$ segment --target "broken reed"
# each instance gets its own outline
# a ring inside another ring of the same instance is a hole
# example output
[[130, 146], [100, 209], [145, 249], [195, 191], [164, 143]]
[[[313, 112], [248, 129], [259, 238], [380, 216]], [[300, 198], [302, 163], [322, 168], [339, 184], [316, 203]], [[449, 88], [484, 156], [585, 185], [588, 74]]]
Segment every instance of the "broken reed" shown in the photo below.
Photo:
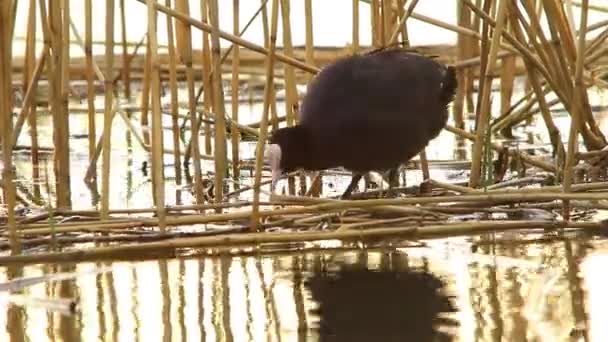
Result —
[[[558, 155], [556, 164], [541, 161], [519, 151], [508, 151], [513, 156], [550, 172], [570, 174], [578, 135], [574, 133], [569, 140], [569, 152], [565, 153], [549, 109], [553, 103], [561, 102], [573, 116], [572, 129], [579, 131], [588, 150], [595, 150], [605, 146], [605, 140], [592, 117], [585, 88], [593, 79], [581, 71], [599, 59], [596, 50], [608, 33], [608, 29], [588, 45], [581, 44], [585, 37], [586, 25], [574, 32], [562, 4], [556, 0], [544, 1], [536, 8], [526, 1], [519, 4], [509, 0], [463, 1], [459, 9], [457, 26], [415, 13], [416, 0], [375, 1], [353, 1], [353, 51], [359, 50], [359, 7], [366, 2], [370, 5], [374, 47], [390, 44], [399, 36], [407, 44], [406, 23], [409, 17], [458, 33], [458, 72], [459, 88], [453, 107], [456, 127], [446, 127], [450, 132], [474, 141], [471, 186], [476, 187], [478, 165], [483, 147], [483, 138], [488, 130], [506, 132], [521, 119], [537, 113], [541, 114]], [[254, 130], [262, 143], [267, 135], [269, 114], [273, 129], [277, 128], [278, 118], [274, 94], [270, 87], [274, 74], [274, 61], [283, 63], [286, 98], [284, 112], [288, 126], [297, 123], [296, 69], [313, 76], [319, 69], [314, 65], [312, 7], [310, 0], [304, 3], [306, 38], [305, 62], [295, 59], [291, 40], [290, 1], [280, 0], [272, 5], [281, 6], [284, 53], [278, 53], [271, 42], [265, 0], [260, 2], [265, 35], [264, 47], [242, 39], [238, 19], [238, 0], [233, 0], [235, 17], [232, 34], [218, 30], [218, 0], [200, 0], [201, 21], [192, 17], [186, 0], [160, 2], [149, 0], [137, 0], [148, 7], [150, 26], [147, 34], [141, 105], [141, 126], [147, 127], [152, 114], [152, 138], [145, 129], [140, 135], [127, 118], [128, 127], [145, 149], [153, 154], [153, 192], [161, 223], [164, 204], [162, 167], [163, 154], [159, 99], [160, 85], [156, 18], [158, 13], [164, 13], [169, 37], [169, 86], [171, 93], [173, 152], [177, 177], [181, 176], [177, 79], [185, 73], [188, 90], [188, 108], [190, 123], [190, 140], [185, 143], [184, 162], [192, 158], [195, 170], [194, 186], [197, 204], [203, 204], [198, 128], [203, 127], [205, 156], [215, 155], [215, 201], [223, 201], [224, 177], [228, 169], [224, 96], [221, 84], [221, 64], [226, 56], [220, 56], [219, 39], [232, 43], [232, 110], [230, 123], [232, 146], [232, 174], [236, 178], [239, 166], [238, 143], [242, 126], [238, 121], [240, 46], [267, 56], [265, 107], [260, 130]], [[62, 148], [55, 155], [55, 166], [58, 179], [56, 207], [69, 206], [69, 168], [67, 110], [68, 73], [69, 7], [53, 2], [47, 12], [46, 2], [30, 0], [24, 82], [25, 96], [23, 109], [10, 141], [16, 141], [20, 127], [26, 119], [32, 128], [32, 148], [36, 148], [35, 105], [33, 100], [40, 73], [45, 67], [54, 90], [49, 101], [54, 113], [55, 145]], [[95, 147], [94, 92], [88, 92], [90, 164], [86, 179], [95, 180], [95, 162], [103, 150], [101, 218], [109, 218], [111, 123], [116, 112], [123, 114], [116, 104], [115, 83], [120, 79], [125, 87], [125, 96], [129, 96], [129, 69], [125, 35], [124, 0], [120, 1], [121, 14], [123, 71], [114, 78], [114, 40], [105, 40], [105, 75], [100, 72], [92, 57], [92, 25], [91, 0], [85, 0], [85, 35], [84, 44], [87, 86], [92, 90], [96, 74], [105, 86], [104, 129]], [[203, 30], [202, 68], [203, 72], [203, 111], [198, 110], [195, 93], [191, 28]], [[524, 98], [511, 105], [515, 57], [521, 57], [528, 72], [530, 89]], [[494, 122], [490, 113], [489, 93], [499, 60], [502, 64], [500, 116]], [[43, 24], [44, 47], [36, 63], [33, 49], [35, 21], [31, 20], [36, 6], [40, 7], [41, 16], [50, 19]], [[478, 124], [474, 134], [463, 130], [465, 109], [478, 115]], [[107, 1], [106, 37], [113, 37], [114, 10], [113, 1]], [[480, 74], [480, 100], [476, 107], [472, 100], [473, 80], [475, 73]], [[549, 18], [550, 36], [546, 36], [539, 24], [541, 11]], [[553, 91], [559, 99], [552, 103], [545, 101], [545, 95]], [[261, 164], [258, 158], [256, 165], [256, 185], [260, 184]], [[11, 13], [12, 2], [7, 2], [4, 14]], [[581, 7], [585, 16], [590, 7], [584, 1]], [[489, 53], [480, 55], [480, 42]], [[10, 60], [7, 50], [3, 50], [3, 60]], [[254, 202], [259, 204], [259, 188], [254, 187], [258, 197]], [[569, 184], [564, 182], [564, 191], [569, 192]], [[490, 144], [493, 149], [503, 150], [496, 144]], [[485, 26], [487, 35], [478, 32]], [[10, 85], [4, 92], [10, 94]], [[423, 168], [428, 179], [428, 169]]]

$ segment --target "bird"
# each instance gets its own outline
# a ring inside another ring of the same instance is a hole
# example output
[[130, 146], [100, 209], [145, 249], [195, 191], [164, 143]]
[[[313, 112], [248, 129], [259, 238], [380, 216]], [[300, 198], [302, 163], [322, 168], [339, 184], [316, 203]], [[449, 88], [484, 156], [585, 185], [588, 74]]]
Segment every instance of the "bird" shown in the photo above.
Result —
[[280, 128], [272, 132], [264, 151], [264, 159], [270, 166], [272, 174], [271, 188], [273, 189], [281, 175], [297, 170], [318, 171], [341, 167], [352, 172], [351, 182], [340, 198], [348, 199], [362, 177], [370, 171], [389, 172], [389, 179], [396, 178], [398, 167], [422, 151], [432, 139], [438, 136], [447, 123], [449, 103], [453, 100], [458, 85], [454, 66], [442, 64], [431, 58], [408, 48], [398, 47], [380, 49], [366, 53], [355, 54], [339, 58], [321, 69], [309, 83], [301, 104], [299, 121], [296, 125]]

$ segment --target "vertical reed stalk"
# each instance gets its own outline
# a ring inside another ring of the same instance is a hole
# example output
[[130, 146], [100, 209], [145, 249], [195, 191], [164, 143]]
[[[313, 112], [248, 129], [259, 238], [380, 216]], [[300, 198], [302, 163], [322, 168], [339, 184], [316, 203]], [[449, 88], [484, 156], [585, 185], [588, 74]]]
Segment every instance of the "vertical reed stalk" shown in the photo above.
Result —
[[352, 0], [352, 44], [353, 54], [357, 53], [359, 50], [359, 0]]
[[492, 74], [496, 61], [496, 56], [499, 48], [507, 10], [507, 0], [498, 0], [496, 24], [490, 45], [490, 49], [484, 76], [484, 86], [482, 90], [480, 107], [478, 113], [478, 119], [476, 131], [476, 138], [473, 147], [471, 166], [470, 182], [469, 186], [474, 188], [478, 186], [480, 182], [482, 151], [484, 143], [484, 138], [485, 132], [488, 126], [490, 115], [490, 98]]
[[[291, 126], [295, 125], [297, 120], [294, 109], [295, 109], [298, 103], [297, 98], [297, 91], [295, 81], [295, 75], [293, 66], [284, 63], [285, 77], [285, 91], [286, 97], [285, 102], [286, 122], [287, 126]], [[282, 0], [280, 5], [282, 22], [283, 44], [284, 53], [289, 57], [293, 57], [293, 49], [291, 37], [290, 12], [290, 0]], [[290, 194], [295, 194], [295, 179], [292, 177], [288, 177], [288, 188]]]
[[391, 11], [391, 7], [390, 0], [381, 0], [380, 8], [381, 12], [381, 29], [380, 31], [381, 35], [380, 39], [382, 46], [386, 46], [388, 39], [389, 39], [388, 35], [390, 34], [390, 28], [392, 27], [390, 23]]
[[[202, 57], [203, 69], [203, 78], [202, 76], [204, 92], [203, 95], [204, 97], [203, 102], [205, 111], [210, 112], [213, 106], [213, 92], [211, 79], [209, 76], [211, 73], [211, 54], [209, 40], [209, 33], [205, 31], [202, 32], [203, 42]], [[211, 155], [212, 153], [211, 126], [207, 123], [204, 124], [205, 150], [205, 154]], [[208, 23], [209, 9], [209, 0], [201, 0], [201, 14], [203, 22]], [[189, 153], [190, 149], [186, 152]]]
[[[270, 38], [268, 17], [266, 5], [265, 3], [262, 10], [262, 21], [264, 36], [264, 47], [269, 50], [270, 42]], [[279, 124], [276, 105], [275, 97], [275, 93], [273, 90], [270, 95], [271, 96], [270, 100], [271, 104], [270, 111], [272, 127], [273, 131], [279, 129]]]
[[[12, 162], [12, 105], [12, 100], [13, 96], [12, 89], [12, 32], [11, 25], [0, 25], [0, 131], [2, 142], [2, 154], [3, 168], [2, 172], [3, 190], [3, 194], [6, 204], [9, 233], [9, 238], [12, 254], [19, 254], [21, 250], [20, 240], [17, 231], [15, 216], [16, 193], [14, 181], [15, 173]], [[13, 17], [12, 12], [13, 1], [9, 0], [5, 0], [0, 5], [0, 22], [5, 23], [10, 23]]]
[[256, 159], [254, 183], [254, 191], [250, 226], [252, 231], [257, 231], [260, 225], [259, 218], [260, 187], [263, 165], [263, 161], [264, 148], [266, 141], [268, 129], [268, 116], [271, 100], [271, 95], [274, 91], [274, 67], [275, 57], [274, 53], [276, 49], [276, 40], [278, 21], [278, 12], [279, 0], [272, 0], [271, 17], [271, 30], [268, 49], [269, 53], [266, 59], [266, 82], [264, 92], [264, 108], [260, 124], [260, 135], [256, 147]]
[[[542, 116], [547, 128], [551, 142], [553, 146], [557, 159], [558, 164], [563, 162], [565, 152], [561, 140], [561, 136], [558, 128], [555, 124], [545, 98], [545, 93], [538, 78], [538, 71], [533, 67], [529, 61], [525, 59], [524, 63], [528, 72], [528, 80], [535, 93]], [[525, 41], [520, 26], [524, 24], [520, 15], [520, 22], [518, 22], [517, 15], [514, 13], [519, 10], [513, 5], [509, 8], [513, 11], [509, 17], [511, 21], [511, 27], [516, 38], [523, 42]], [[529, 40], [534, 40], [537, 34], [542, 35], [539, 29], [535, 30], [534, 29], [529, 32]]]
[[[231, 127], [232, 149], [232, 175], [235, 182], [239, 177], [239, 153], [240, 133], [237, 126], [239, 119], [239, 79], [240, 57], [240, 48], [238, 45], [234, 44], [232, 48], [232, 68], [231, 91], [232, 95], [231, 99], [232, 123]], [[240, 26], [239, 17], [240, 13], [239, 0], [233, 0], [233, 34], [237, 36], [240, 35]], [[215, 72], [218, 73], [221, 71], [216, 69]]]
[[162, 117], [160, 95], [160, 62], [158, 56], [157, 29], [157, 14], [154, 7], [156, 0], [147, 0], [148, 38], [150, 46], [151, 73], [152, 121], [152, 164], [151, 166], [153, 183], [154, 201], [157, 209], [156, 213], [158, 217], [160, 231], [164, 232], [166, 228], [166, 221], [164, 179], [163, 146], [163, 138]]
[[[36, 0], [29, 0], [28, 24], [26, 38], [25, 64], [23, 82], [23, 90], [27, 98], [29, 88], [33, 86], [35, 90], [42, 68], [39, 69], [35, 67], [36, 61], [35, 51], [36, 49]], [[28, 123], [30, 128], [31, 150], [32, 171], [33, 185], [33, 193], [35, 198], [39, 200], [41, 195], [38, 181], [40, 177], [37, 124], [37, 106], [35, 101], [30, 101], [31, 95], [30, 99], [24, 98], [22, 108], [25, 111], [24, 116], [28, 116]], [[41, 60], [45, 59], [46, 52], [41, 56]], [[15, 138], [13, 144], [17, 143]]]
[[[452, 107], [455, 125], [458, 129], [464, 129], [464, 104], [466, 93], [465, 81], [467, 73], [467, 69], [457, 69], [457, 81], [461, 86], [457, 87], [456, 94]], [[470, 9], [464, 5], [460, 0], [457, 4], [457, 22], [458, 26], [468, 28], [470, 25]], [[459, 60], [463, 60], [467, 58], [468, 37], [462, 33], [457, 33], [457, 55]]]
[[130, 89], [130, 72], [128, 51], [127, 44], [127, 28], [126, 23], [125, 4], [125, 0], [120, 0], [121, 31], [122, 39], [122, 55], [123, 59], [122, 64], [122, 75], [124, 87], [124, 96], [129, 100], [131, 92]]
[[[313, 19], [312, 0], [305, 0], [305, 58], [306, 64], [311, 65], [315, 65], [314, 52], [314, 40], [313, 23]], [[310, 81], [313, 77], [313, 75], [307, 72], [307, 79]]]
[[[581, 118], [583, 109], [579, 104], [581, 99], [576, 97], [581, 97], [581, 91], [573, 91], [573, 98], [572, 102], [574, 107], [571, 113], [571, 119], [566, 158], [564, 173], [563, 192], [570, 192], [571, 189], [573, 170], [576, 159], [575, 156], [578, 146], [578, 129]], [[573, 85], [574, 89], [581, 88], [586, 92], [586, 88], [583, 83], [584, 54], [585, 50], [588, 10], [588, 0], [582, 0], [580, 27], [578, 40], [575, 72]], [[569, 201], [565, 200], [563, 203], [563, 211], [562, 215], [565, 220], [569, 220], [570, 214], [569, 205]]]
[[102, 180], [101, 203], [101, 219], [105, 220], [109, 218], [110, 179], [111, 165], [111, 138], [113, 115], [112, 106], [114, 100], [113, 87], [113, 82], [114, 48], [114, 0], [107, 0], [106, 3], [105, 61], [106, 71], [104, 85], [105, 85], [103, 142], [102, 157]]
[[[515, 77], [516, 57], [514, 56], [507, 56], [502, 59], [502, 69], [500, 73], [500, 102], [501, 108], [500, 115], [506, 114], [509, 110], [511, 106], [511, 102], [513, 93], [514, 81]], [[503, 135], [507, 137], [513, 137], [512, 133], [510, 128], [507, 128], [502, 131]], [[513, 24], [507, 21], [507, 29], [513, 32]], [[512, 14], [508, 15], [512, 17]]]
[[[223, 187], [227, 164], [226, 141], [226, 129], [224, 99], [222, 86], [221, 59], [221, 49], [218, 31], [220, 30], [218, 4], [217, 0], [210, 0], [209, 5], [209, 9], [210, 23], [214, 29], [211, 35], [211, 40], [213, 63], [213, 69], [217, 71], [212, 74], [214, 98], [213, 101], [214, 105], [215, 123], [214, 147], [215, 167], [215, 171], [214, 198], [217, 203], [223, 201]], [[221, 207], [215, 210], [221, 212]]]
[[[314, 52], [314, 46], [313, 19], [312, 0], [305, 0], [305, 29], [306, 33], [305, 38], [305, 60], [308, 65], [315, 65]], [[312, 179], [309, 193], [313, 196], [319, 196], [323, 192], [322, 173], [320, 172]], [[307, 79], [309, 83], [313, 78], [313, 74], [307, 74]], [[353, 18], [353, 23], [357, 22]], [[353, 25], [353, 30], [356, 26], [358, 25]], [[358, 10], [358, 3], [357, 8]]]
[[[176, 21], [176, 38], [177, 48], [182, 60], [186, 67], [186, 75], [188, 94], [188, 107], [191, 124], [191, 129], [190, 152], [192, 157], [195, 177], [194, 182], [195, 195], [197, 204], [201, 204], [204, 200], [201, 170], [199, 136], [199, 130], [198, 117], [196, 107], [194, 77], [194, 71], [192, 65], [191, 29], [190, 25], [181, 21]], [[176, 0], [176, 9], [185, 15], [189, 15], [189, 8], [187, 0]]]
[[146, 42], [146, 52], [144, 56], [143, 77], [142, 83], [141, 100], [141, 122], [142, 132], [145, 144], [148, 146], [150, 145], [149, 124], [150, 96], [150, 76], [151, 72], [150, 53], [151, 55], [149, 37], [147, 37]]
[[379, 47], [381, 43], [379, 38], [381, 37], [379, 32], [380, 28], [378, 8], [379, 8], [379, 0], [372, 0], [370, 6], [370, 10], [372, 30], [372, 47]]
[[51, 92], [52, 114], [53, 122], [53, 141], [55, 149], [54, 158], [54, 170], [56, 177], [56, 206], [59, 208], [68, 208], [71, 206], [70, 181], [70, 175], [69, 168], [70, 164], [69, 151], [69, 124], [67, 107], [68, 97], [68, 84], [69, 32], [69, 0], [56, 1], [49, 2], [50, 7], [49, 12], [50, 17], [51, 33], [55, 38], [53, 42], [52, 66], [53, 74], [50, 80], [51, 85], [54, 89]]
[[[92, 0], [85, 0], [85, 58], [86, 68], [85, 72], [87, 85], [87, 96], [88, 118], [88, 139], [89, 161], [90, 163], [93, 159], [94, 154], [95, 156], [96, 142], [95, 99], [94, 82], [93, 58], [92, 51]], [[92, 168], [92, 177], [96, 179], [96, 168]]]
[[[169, 77], [170, 99], [170, 103], [172, 123], [172, 135], [173, 141], [174, 163], [175, 181], [178, 186], [182, 183], [181, 159], [180, 146], [180, 135], [178, 97], [177, 70], [177, 61], [175, 48], [173, 24], [173, 20], [170, 16], [166, 16], [166, 21], [168, 41], [169, 65]], [[171, 7], [171, 0], [165, 0], [166, 7]]]

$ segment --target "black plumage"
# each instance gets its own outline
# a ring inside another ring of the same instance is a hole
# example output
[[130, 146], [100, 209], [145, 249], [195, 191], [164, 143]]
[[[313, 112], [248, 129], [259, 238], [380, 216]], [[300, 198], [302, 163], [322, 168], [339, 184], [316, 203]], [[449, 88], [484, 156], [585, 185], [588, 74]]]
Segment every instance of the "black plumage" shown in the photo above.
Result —
[[311, 171], [342, 167], [353, 172], [353, 177], [342, 198], [348, 197], [362, 175], [370, 171], [395, 171], [399, 165], [417, 155], [445, 126], [448, 116], [448, 104], [452, 101], [457, 85], [454, 67], [443, 65], [425, 56], [403, 49], [398, 48], [378, 51], [372, 53], [345, 57], [323, 68], [310, 83], [301, 105], [300, 122], [295, 126], [282, 128], [274, 132], [265, 155], [271, 165], [275, 182], [279, 173], [302, 169]]

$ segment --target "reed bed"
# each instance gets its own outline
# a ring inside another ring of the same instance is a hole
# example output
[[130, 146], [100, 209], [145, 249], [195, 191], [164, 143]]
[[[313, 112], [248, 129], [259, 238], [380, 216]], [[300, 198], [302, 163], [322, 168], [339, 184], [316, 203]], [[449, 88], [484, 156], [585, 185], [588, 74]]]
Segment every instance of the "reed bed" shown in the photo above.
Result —
[[[68, 1], [28, 1], [28, 19], [23, 23], [12, 20], [16, 1], [3, 1], [0, 10], [0, 38], [0, 114], [6, 117], [0, 125], [3, 161], [2, 181], [4, 214], [0, 222], [0, 249], [11, 252], [0, 256], [0, 264], [74, 261], [181, 253], [184, 249], [203, 248], [210, 254], [246, 250], [270, 244], [327, 241], [403, 244], [413, 240], [517, 231], [551, 232], [574, 228], [596, 232], [608, 227], [597, 213], [608, 210], [607, 141], [593, 114], [587, 89], [608, 87], [606, 76], [607, 22], [588, 25], [588, 12], [606, 10], [589, 2], [531, 1], [518, 2], [507, 0], [459, 1], [455, 25], [416, 12], [417, 0], [353, 0], [351, 46], [328, 49], [315, 47], [314, 2], [306, 0], [296, 12], [305, 14], [305, 28], [293, 27], [294, 4], [288, 0], [261, 0], [259, 9], [244, 26], [239, 18], [242, 1], [233, 0], [232, 33], [220, 30], [221, 2], [216, 0], [184, 1], [137, 0], [147, 13], [147, 32], [140, 42], [128, 42], [125, 1], [107, 1], [105, 21], [93, 17], [91, 0], [85, 0], [84, 29], [73, 25]], [[407, 23], [415, 19], [458, 34], [455, 47], [411, 47], [456, 67], [459, 87], [451, 108], [452, 121], [446, 128], [462, 147], [470, 140], [470, 155], [457, 162], [468, 173], [466, 181], [448, 183], [433, 177], [433, 168], [443, 162], [429, 159], [424, 150], [413, 164], [422, 171], [422, 184], [394, 188], [397, 198], [384, 198], [385, 190], [368, 190], [347, 201], [327, 197], [323, 179], [337, 171], [329, 170], [308, 175], [298, 171], [287, 176], [287, 195], [269, 194], [263, 151], [269, 135], [280, 126], [298, 124], [299, 86], [307, 84], [324, 65], [337, 57], [397, 44], [410, 47]], [[150, 208], [112, 208], [112, 129], [117, 115], [149, 158], [152, 178], [150, 193], [154, 206]], [[37, 119], [45, 106], [52, 113], [54, 192], [52, 201], [42, 201], [39, 183], [26, 197], [15, 188], [14, 150], [23, 126], [28, 127], [33, 178], [40, 178], [40, 152]], [[69, 115], [79, 115], [71, 99], [73, 83], [85, 81], [89, 165], [83, 182], [97, 191], [97, 177], [102, 177], [98, 203], [89, 210], [73, 210]], [[541, 155], [518, 149], [502, 142], [514, 138], [514, 130], [538, 116], [546, 128], [552, 151]], [[239, 107], [247, 93], [243, 85], [263, 90], [263, 108], [257, 123], [243, 124]], [[27, 24], [26, 46], [21, 69], [16, 67], [10, 42], [16, 39], [11, 26]], [[14, 128], [9, 114], [14, 112], [12, 75], [21, 73], [23, 95]], [[259, 15], [265, 32], [263, 47], [241, 37]], [[553, 109], [557, 104], [565, 108], [571, 120], [567, 135], [561, 133]], [[242, 160], [240, 147], [244, 140], [255, 141], [255, 160]], [[359, 38], [361, 21], [371, 22], [371, 46], [363, 46]], [[305, 30], [305, 46], [293, 46], [292, 31]], [[105, 26], [105, 42], [93, 42], [93, 27]], [[70, 44], [78, 44], [85, 53], [84, 59], [70, 58]], [[202, 50], [192, 49], [194, 30], [202, 31]], [[45, 207], [30, 204], [30, 213], [16, 212], [17, 203], [45, 203]], [[527, 85], [523, 95], [516, 95], [513, 84], [522, 77]], [[119, 14], [122, 41], [114, 42], [114, 24]], [[175, 177], [166, 177], [167, 154], [171, 156]], [[492, 91], [499, 84], [499, 109], [494, 111]], [[98, 134], [95, 113], [103, 112], [103, 130]], [[177, 186], [176, 203], [168, 203], [167, 191]], [[36, 26], [42, 27], [42, 48], [37, 50]], [[161, 30], [169, 36], [166, 46], [157, 41]], [[185, 189], [192, 191], [192, 203], [183, 203]], [[169, 106], [162, 106], [163, 89], [168, 89]], [[104, 55], [93, 55], [93, 47], [103, 44]], [[278, 88], [284, 90], [283, 107], [278, 105]], [[88, 242], [105, 242], [106, 247], [86, 247]], [[26, 251], [48, 245], [48, 251], [32, 253]], [[39, 103], [37, 97], [47, 88], [46, 102]], [[362, 5], [370, 8], [370, 17], [361, 16]], [[571, 5], [580, 9], [580, 18], [573, 18]], [[95, 96], [103, 96], [103, 109], [96, 105]], [[170, 134], [171, 148], [164, 148], [166, 134]], [[250, 172], [251, 184], [245, 184], [243, 174]], [[474, 126], [468, 126], [469, 115], [475, 116]], [[213, 172], [202, 173], [209, 161]], [[593, 31], [599, 32], [593, 40], [587, 37]], [[234, 199], [247, 193], [248, 200]], [[46, 20], [37, 22], [36, 13]], [[279, 31], [283, 42], [276, 43]], [[121, 45], [120, 56], [114, 46]], [[577, 219], [584, 212], [587, 219]]]

